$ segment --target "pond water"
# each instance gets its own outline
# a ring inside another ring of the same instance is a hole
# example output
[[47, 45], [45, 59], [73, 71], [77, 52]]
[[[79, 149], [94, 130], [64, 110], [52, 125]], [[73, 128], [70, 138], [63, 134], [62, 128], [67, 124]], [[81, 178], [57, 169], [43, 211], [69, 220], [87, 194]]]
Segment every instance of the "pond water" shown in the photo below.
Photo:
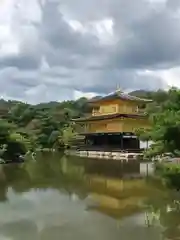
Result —
[[144, 239], [148, 240], [165, 239], [180, 239], [180, 213], [179, 194], [170, 192], [150, 178], [141, 178], [146, 174], [139, 170], [144, 169], [137, 163], [129, 163], [123, 164], [117, 161], [81, 159], [79, 158], [70, 158], [60, 155], [42, 154], [35, 160], [29, 160], [22, 164], [6, 165], [0, 165], [0, 240], [76, 240], [93, 240], [135, 240]]

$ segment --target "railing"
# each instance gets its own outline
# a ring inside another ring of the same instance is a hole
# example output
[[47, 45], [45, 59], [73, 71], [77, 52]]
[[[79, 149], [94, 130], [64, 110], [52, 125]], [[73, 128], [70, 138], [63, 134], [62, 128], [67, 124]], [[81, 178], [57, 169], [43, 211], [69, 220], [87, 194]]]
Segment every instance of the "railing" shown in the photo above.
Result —
[[97, 151], [112, 152], [127, 152], [125, 153], [132, 152], [139, 153], [143, 152], [144, 149], [134, 148], [124, 149], [119, 147], [107, 146], [96, 146], [82, 145], [80, 144], [72, 147], [78, 150], [85, 151]]
[[138, 109], [136, 112], [136, 113], [141, 114], [146, 114], [146, 111], [143, 109]]
[[110, 114], [108, 115], [113, 114], [119, 113], [126, 114], [146, 114], [146, 113], [144, 109], [139, 109], [132, 111], [134, 110], [130, 111], [124, 110], [123, 109], [119, 109], [119, 111], [111, 112], [106, 112], [94, 111], [92, 112], [92, 116], [100, 116]]
[[98, 116], [102, 115], [102, 113], [98, 111], [93, 111], [92, 114], [92, 116]]

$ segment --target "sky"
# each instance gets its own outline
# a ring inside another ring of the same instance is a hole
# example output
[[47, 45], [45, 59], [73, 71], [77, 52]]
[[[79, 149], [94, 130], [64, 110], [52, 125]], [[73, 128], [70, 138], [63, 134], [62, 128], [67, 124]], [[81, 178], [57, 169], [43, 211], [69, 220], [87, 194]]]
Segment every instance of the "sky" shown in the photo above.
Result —
[[115, 90], [118, 84], [124, 91], [131, 91], [139, 89], [152, 90], [161, 88], [167, 89], [171, 86], [180, 87], [180, 0], [93, 0], [89, 1], [81, 0], [0, 0], [0, 98], [15, 99], [33, 103], [74, 99], [84, 96], [90, 97], [101, 94], [106, 94]]

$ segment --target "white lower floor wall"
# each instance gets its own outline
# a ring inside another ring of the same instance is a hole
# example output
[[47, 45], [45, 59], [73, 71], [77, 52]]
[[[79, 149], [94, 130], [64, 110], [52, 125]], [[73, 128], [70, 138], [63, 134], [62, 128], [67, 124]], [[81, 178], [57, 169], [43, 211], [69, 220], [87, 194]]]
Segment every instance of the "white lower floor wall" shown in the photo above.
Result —
[[145, 148], [145, 149], [150, 147], [153, 143], [153, 141], [151, 141], [145, 142], [147, 141], [143, 142], [145, 141], [140, 141], [140, 149]]

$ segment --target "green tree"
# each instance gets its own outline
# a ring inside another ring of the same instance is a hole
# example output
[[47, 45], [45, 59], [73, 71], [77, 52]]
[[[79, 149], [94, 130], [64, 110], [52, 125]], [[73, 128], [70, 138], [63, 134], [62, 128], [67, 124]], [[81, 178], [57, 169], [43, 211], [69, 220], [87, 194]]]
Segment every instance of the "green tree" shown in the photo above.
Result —
[[16, 127], [15, 125], [5, 120], [1, 119], [0, 120], [0, 144], [6, 144], [8, 140], [10, 134]]
[[60, 145], [62, 145], [66, 147], [70, 146], [71, 144], [71, 142], [76, 136], [77, 135], [72, 126], [69, 126], [65, 127], [62, 131], [62, 133], [60, 137], [59, 138]]
[[57, 149], [59, 145], [59, 131], [55, 130], [57, 131], [52, 131], [51, 135], [49, 136], [48, 143], [51, 148], [53, 148]]
[[171, 88], [167, 93], [168, 94], [168, 98], [162, 104], [157, 107], [156, 105], [156, 112], [155, 110], [153, 114], [152, 112], [152, 108], [150, 114], [150, 119], [152, 126], [151, 130], [149, 131], [141, 132], [140, 137], [142, 136], [142, 138], [146, 136], [147, 138], [147, 136], [155, 143], [151, 148], [149, 151], [154, 152], [154, 154], [158, 153], [159, 152], [171, 152], [175, 154], [179, 153], [180, 151], [180, 90], [179, 90], [175, 88]]

